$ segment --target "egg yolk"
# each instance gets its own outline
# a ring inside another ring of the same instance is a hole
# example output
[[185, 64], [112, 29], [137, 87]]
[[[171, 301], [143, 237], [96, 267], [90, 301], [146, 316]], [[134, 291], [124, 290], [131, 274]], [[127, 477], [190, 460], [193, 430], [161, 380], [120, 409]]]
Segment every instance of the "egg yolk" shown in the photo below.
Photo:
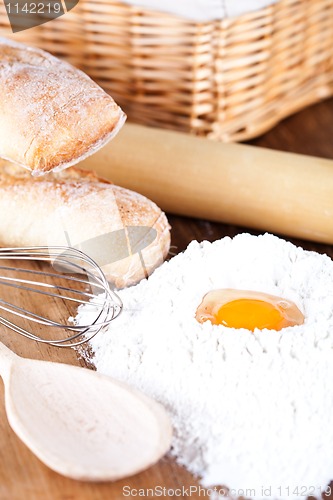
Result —
[[304, 317], [302, 313], [294, 303], [288, 300], [275, 296], [260, 292], [229, 289], [223, 289], [219, 290], [214, 290], [206, 294], [203, 299], [196, 312], [196, 318], [198, 322], [202, 323], [209, 320], [213, 324], [238, 329], [243, 328], [252, 331], [256, 329], [267, 329], [279, 331], [285, 327], [299, 325], [304, 323]]
[[225, 304], [221, 307], [219, 309], [215, 317], [216, 321], [216, 324], [234, 328], [245, 328], [252, 331], [256, 328], [261, 329], [268, 329], [279, 330], [283, 328], [284, 318], [283, 314], [273, 305], [262, 300], [244, 299], [238, 299]]

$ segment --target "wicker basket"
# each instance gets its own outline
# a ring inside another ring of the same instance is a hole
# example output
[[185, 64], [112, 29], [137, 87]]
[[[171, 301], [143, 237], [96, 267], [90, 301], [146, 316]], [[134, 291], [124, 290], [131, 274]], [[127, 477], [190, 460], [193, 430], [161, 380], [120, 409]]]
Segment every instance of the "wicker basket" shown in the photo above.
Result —
[[145, 124], [182, 130], [226, 141], [244, 140], [258, 135], [270, 128], [284, 117], [303, 107], [333, 94], [333, 0], [281, 0], [269, 7], [240, 17], [199, 24], [173, 16], [129, 6], [114, 0], [80, 0], [78, 6], [66, 15], [44, 25], [13, 35], [10, 31], [4, 5], [0, 3], [0, 34], [41, 47], [68, 60], [85, 71], [115, 97], [133, 121]]

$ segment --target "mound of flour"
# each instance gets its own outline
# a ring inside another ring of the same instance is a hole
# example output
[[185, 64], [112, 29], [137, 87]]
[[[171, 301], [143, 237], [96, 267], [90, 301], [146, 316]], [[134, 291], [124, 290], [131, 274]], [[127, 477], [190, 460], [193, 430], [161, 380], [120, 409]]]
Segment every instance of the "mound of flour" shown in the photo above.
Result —
[[[333, 477], [333, 310], [333, 264], [329, 257], [306, 251], [271, 235], [257, 237], [244, 234], [231, 239], [227, 238], [211, 243], [192, 242], [186, 251], [165, 263], [148, 279], [133, 287], [119, 292], [124, 304], [124, 311], [108, 330], [94, 338], [91, 343], [94, 354], [93, 361], [98, 371], [125, 381], [159, 401], [167, 408], [173, 420], [174, 432], [172, 455], [191, 472], [200, 477], [203, 485], [226, 485], [234, 497], [242, 495], [253, 498], [304, 498], [308, 495], [319, 497]], [[199, 323], [194, 319], [196, 309], [206, 292], [217, 288], [232, 288], [265, 292], [294, 301], [306, 317], [304, 325], [287, 328], [279, 332], [266, 330], [253, 332]], [[86, 324], [92, 312], [91, 305], [79, 308], [77, 322]]]

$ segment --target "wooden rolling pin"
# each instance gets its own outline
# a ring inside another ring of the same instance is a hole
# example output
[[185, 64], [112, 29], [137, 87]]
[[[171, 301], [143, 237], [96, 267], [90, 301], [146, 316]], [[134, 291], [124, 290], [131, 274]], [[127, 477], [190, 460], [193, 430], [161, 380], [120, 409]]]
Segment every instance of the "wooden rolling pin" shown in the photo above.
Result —
[[122, 186], [140, 192], [154, 201], [166, 212], [224, 222], [326, 243], [333, 243], [333, 161], [237, 144], [223, 144], [181, 133], [126, 124], [120, 134], [110, 143], [80, 164], [84, 168], [95, 170], [98, 174]]

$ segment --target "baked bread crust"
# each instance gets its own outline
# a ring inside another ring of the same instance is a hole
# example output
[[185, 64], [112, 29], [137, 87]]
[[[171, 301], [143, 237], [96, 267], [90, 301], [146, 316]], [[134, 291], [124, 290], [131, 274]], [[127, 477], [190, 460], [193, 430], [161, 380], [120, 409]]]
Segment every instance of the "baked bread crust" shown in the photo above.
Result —
[[55, 169], [60, 170], [74, 164], [93, 153], [111, 139], [121, 127], [126, 117], [114, 100], [86, 75], [69, 64], [58, 59], [44, 51], [2, 38], [0, 38], [0, 156], [31, 170], [36, 176]]
[[[62, 246], [70, 244], [84, 251], [100, 264], [108, 279], [118, 288], [133, 285], [151, 273], [166, 258], [170, 244], [170, 229], [166, 216], [154, 203], [143, 196], [98, 178], [93, 172], [82, 171], [73, 167], [61, 172], [34, 178], [27, 171], [0, 159], [0, 245], [9, 247], [56, 245]], [[128, 229], [134, 227], [152, 229], [156, 237], [146, 245], [141, 245], [142, 249], [141, 253], [133, 253], [130, 245], [124, 247], [124, 241], [128, 239]]]

